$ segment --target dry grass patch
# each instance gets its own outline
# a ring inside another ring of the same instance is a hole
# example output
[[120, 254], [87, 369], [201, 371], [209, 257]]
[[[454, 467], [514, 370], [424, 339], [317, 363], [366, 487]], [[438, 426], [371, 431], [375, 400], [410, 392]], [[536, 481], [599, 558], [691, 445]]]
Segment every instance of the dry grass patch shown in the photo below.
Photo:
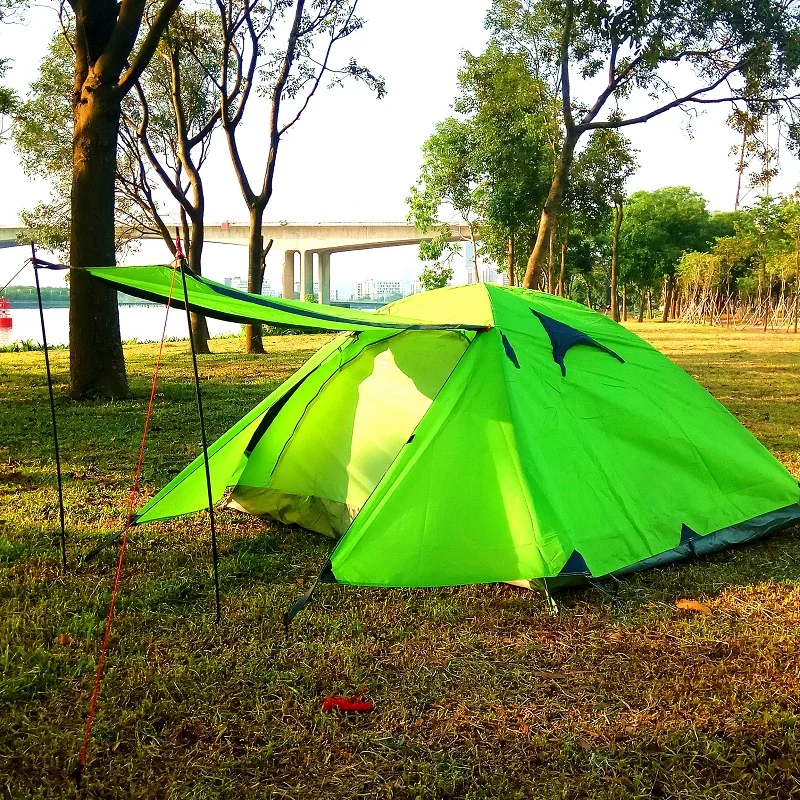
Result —
[[[504, 586], [402, 591], [324, 587], [285, 640], [279, 617], [324, 560], [331, 544], [322, 538], [225, 511], [220, 514], [224, 620], [215, 627], [207, 526], [202, 515], [139, 529], [132, 538], [87, 773], [86, 797], [175, 798], [672, 798], [788, 798], [800, 795], [800, 651], [800, 543], [793, 532], [697, 562], [635, 576], [623, 582], [616, 602], [589, 588], [564, 595], [559, 616], [551, 617], [539, 596]], [[72, 404], [65, 400], [66, 352], [54, 353], [63, 439], [71, 569], [63, 576], [58, 566], [57, 511], [41, 353], [0, 354], [0, 797], [65, 797], [75, 792], [65, 778], [79, 745], [112, 577], [114, 552], [79, 567], [74, 557], [121, 523], [138, 443], [155, 347], [144, 345], [126, 348], [134, 398], [125, 402]], [[630, 326], [693, 374], [800, 477], [800, 340], [792, 336], [646, 324]], [[302, 363], [326, 337], [300, 336], [271, 338], [265, 359], [239, 354], [240, 340], [214, 340], [215, 355], [201, 358], [210, 436], [220, 434]], [[199, 451], [197, 425], [186, 344], [169, 343], [145, 466], [145, 491], [154, 492]], [[374, 714], [351, 718], [321, 714], [319, 707], [327, 694], [351, 694], [363, 684], [377, 705]], [[711, 613], [676, 608], [679, 599], [694, 599]]]

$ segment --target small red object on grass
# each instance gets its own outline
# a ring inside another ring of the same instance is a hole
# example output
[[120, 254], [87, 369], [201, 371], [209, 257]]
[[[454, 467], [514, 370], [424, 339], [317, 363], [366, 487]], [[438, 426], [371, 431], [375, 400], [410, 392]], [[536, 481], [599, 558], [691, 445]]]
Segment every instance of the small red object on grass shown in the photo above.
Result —
[[348, 713], [356, 713], [369, 712], [373, 710], [373, 702], [362, 700], [365, 692], [365, 687], [362, 686], [359, 694], [348, 697], [334, 697], [330, 696], [323, 702], [321, 710], [324, 712], [331, 712], [336, 710]]

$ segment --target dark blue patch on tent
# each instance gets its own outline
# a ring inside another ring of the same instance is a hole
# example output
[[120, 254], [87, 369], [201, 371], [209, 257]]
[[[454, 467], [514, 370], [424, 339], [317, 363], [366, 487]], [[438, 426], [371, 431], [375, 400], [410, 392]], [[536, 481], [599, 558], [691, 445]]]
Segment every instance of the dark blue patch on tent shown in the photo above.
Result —
[[589, 575], [590, 572], [582, 555], [576, 550], [574, 550], [559, 574], [560, 576], [573, 575]]
[[607, 347], [601, 344], [587, 334], [559, 321], [531, 309], [532, 313], [538, 318], [551, 341], [554, 361], [560, 366], [562, 376], [566, 376], [566, 370], [564, 359], [569, 349], [576, 345], [588, 345], [596, 348], [612, 356], [621, 363], [625, 363], [623, 358]]
[[513, 348], [505, 335], [501, 331], [501, 337], [506, 356], [510, 359], [514, 366], [518, 369], [520, 368], [519, 362], [515, 352]]
[[684, 524], [682, 524], [680, 540], [681, 545], [687, 544], [695, 540], [700, 538], [700, 534], [699, 534]]

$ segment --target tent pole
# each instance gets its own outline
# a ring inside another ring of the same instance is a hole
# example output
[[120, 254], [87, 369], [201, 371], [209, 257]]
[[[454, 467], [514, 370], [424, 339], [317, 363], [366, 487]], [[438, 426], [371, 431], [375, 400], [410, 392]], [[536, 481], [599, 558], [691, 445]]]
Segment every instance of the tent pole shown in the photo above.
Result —
[[55, 460], [56, 464], [59, 508], [62, 567], [65, 573], [67, 568], [66, 555], [65, 513], [64, 508], [62, 478], [53, 389], [48, 347], [47, 342], [42, 300], [36, 255], [35, 244], [31, 241], [31, 261], [34, 271], [41, 328], [49, 396]]
[[183, 292], [193, 369], [196, 397], [200, 423], [201, 441], [203, 450], [210, 526], [216, 610], [216, 622], [219, 623], [221, 618], [221, 609], [218, 566], [218, 553], [211, 479], [201, 391], [199, 380], [195, 343], [192, 335], [191, 316], [186, 279], [186, 270], [187, 266], [185, 258], [180, 247], [180, 237], [176, 230], [176, 239], [177, 249], [176, 256], [179, 260]]

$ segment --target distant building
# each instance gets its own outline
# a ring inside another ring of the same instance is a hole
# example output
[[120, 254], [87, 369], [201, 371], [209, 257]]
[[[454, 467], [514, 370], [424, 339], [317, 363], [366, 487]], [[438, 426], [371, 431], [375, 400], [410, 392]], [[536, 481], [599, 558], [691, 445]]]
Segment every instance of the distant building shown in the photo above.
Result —
[[394, 281], [376, 280], [372, 278], [367, 278], [354, 284], [352, 299], [357, 300], [394, 300], [404, 296], [403, 285], [403, 281]]
[[[224, 285], [240, 291], [248, 292], [248, 279], [238, 276], [224, 278]], [[264, 277], [261, 295], [271, 297], [279, 297], [281, 294], [273, 289], [268, 279]]]
[[[478, 264], [478, 274], [480, 282], [502, 285], [508, 285], [508, 277], [506, 271], [498, 272], [495, 266], [482, 264]], [[475, 283], [475, 278], [472, 266], [467, 270], [467, 284]]]
[[[478, 274], [480, 282], [496, 284], [508, 286], [508, 277], [506, 271], [498, 271], [495, 265], [482, 263], [480, 256], [478, 259]], [[464, 247], [465, 255], [466, 281], [467, 285], [475, 283], [474, 264], [473, 255], [474, 251], [472, 242], [467, 242]]]

